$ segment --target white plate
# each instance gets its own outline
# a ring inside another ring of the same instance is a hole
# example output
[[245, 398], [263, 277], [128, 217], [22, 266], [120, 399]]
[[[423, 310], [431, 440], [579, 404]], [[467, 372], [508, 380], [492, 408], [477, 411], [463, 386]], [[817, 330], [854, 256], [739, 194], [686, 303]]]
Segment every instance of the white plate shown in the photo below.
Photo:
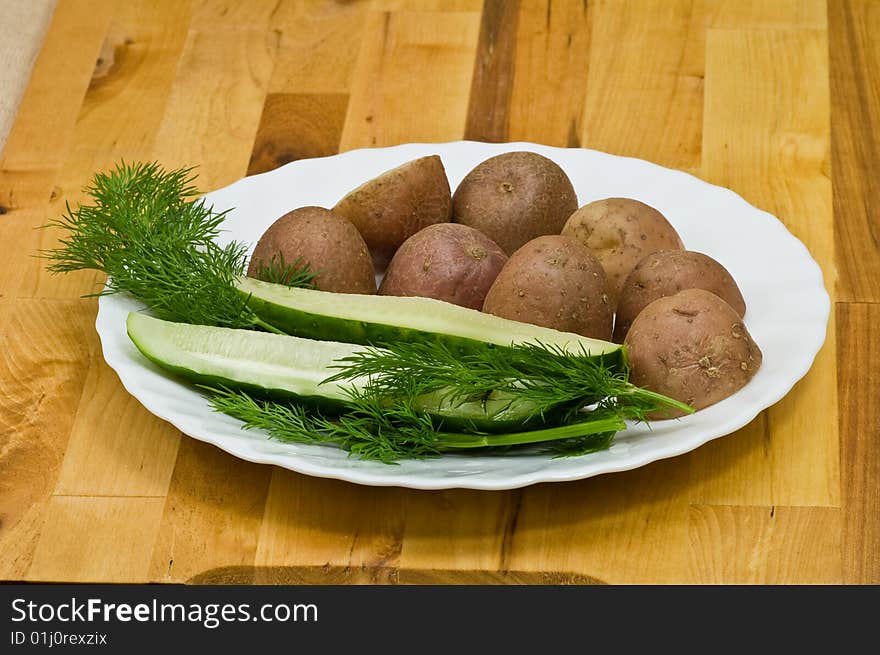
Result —
[[371, 485], [390, 485], [426, 489], [454, 488], [509, 489], [546, 481], [563, 481], [636, 468], [656, 460], [683, 454], [749, 423], [761, 411], [781, 399], [808, 370], [825, 337], [830, 305], [820, 269], [806, 248], [773, 216], [752, 206], [732, 191], [706, 183], [692, 176], [638, 159], [620, 157], [585, 149], [563, 149], [527, 143], [487, 144], [472, 141], [440, 144], [408, 144], [389, 148], [356, 150], [331, 157], [298, 161], [267, 173], [249, 177], [206, 195], [217, 210], [233, 208], [225, 224], [224, 240], [236, 239], [253, 245], [272, 222], [287, 211], [305, 204], [332, 207], [345, 193], [388, 169], [420, 156], [440, 154], [453, 190], [472, 166], [493, 155], [512, 150], [531, 150], [553, 159], [569, 174], [581, 204], [611, 196], [636, 198], [659, 209], [676, 228], [688, 249], [704, 252], [720, 261], [738, 282], [747, 303], [746, 325], [763, 352], [763, 366], [744, 388], [724, 401], [682, 419], [633, 426], [618, 434], [610, 450], [579, 457], [559, 458], [536, 454], [454, 455], [390, 465], [360, 460], [332, 447], [286, 444], [271, 440], [259, 432], [241, 430], [238, 421], [210, 410], [203, 396], [191, 387], [173, 379], [142, 357], [127, 337], [124, 324], [127, 312], [142, 306], [126, 296], [101, 297], [96, 325], [107, 363], [116, 371], [126, 389], [154, 414], [170, 422], [186, 434], [212, 444], [244, 460], [281, 466], [302, 473]]

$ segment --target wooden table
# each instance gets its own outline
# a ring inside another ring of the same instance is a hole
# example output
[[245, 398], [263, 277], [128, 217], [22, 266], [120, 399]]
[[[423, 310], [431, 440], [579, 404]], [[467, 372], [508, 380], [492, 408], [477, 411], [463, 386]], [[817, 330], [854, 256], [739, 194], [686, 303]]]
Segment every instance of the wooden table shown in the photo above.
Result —
[[[875, 583], [880, 582], [880, 225], [880, 44], [880, 4], [866, 0], [664, 0], [549, 2], [375, 0], [371, 2], [60, 0], [0, 164], [0, 382], [0, 579], [48, 581], [275, 582]], [[358, 486], [244, 462], [180, 433], [142, 408], [104, 363], [95, 329], [96, 301], [80, 298], [101, 280], [91, 272], [53, 278], [33, 254], [55, 243], [56, 231], [34, 229], [76, 200], [93, 172], [123, 160], [158, 160], [168, 166], [197, 164], [203, 190], [297, 159], [362, 147], [462, 139], [530, 141], [638, 156], [731, 188], [755, 205], [780, 217], [821, 263], [834, 304], [827, 340], [810, 372], [789, 395], [740, 431], [688, 454], [623, 473], [505, 492], [423, 491]]]

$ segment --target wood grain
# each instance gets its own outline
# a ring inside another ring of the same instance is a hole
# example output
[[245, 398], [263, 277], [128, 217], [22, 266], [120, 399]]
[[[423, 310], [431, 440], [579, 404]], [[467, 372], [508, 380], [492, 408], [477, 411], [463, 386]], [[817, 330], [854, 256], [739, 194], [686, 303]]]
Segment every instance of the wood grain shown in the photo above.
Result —
[[[709, 30], [707, 38], [703, 157], [702, 171], [706, 180], [732, 188], [752, 203], [778, 216], [807, 246], [822, 267], [828, 291], [833, 294], [835, 275], [834, 241], [828, 238], [833, 224], [830, 181], [826, 175], [829, 152], [829, 93], [827, 85], [827, 42], [824, 32], [813, 30]], [[742, 467], [728, 470], [719, 481], [705, 480], [698, 498], [703, 502], [834, 506], [840, 503], [836, 397], [827, 391], [836, 387], [835, 337], [832, 317], [824, 347], [816, 359], [811, 374], [797, 385], [797, 391], [766, 411], [763, 426], [715, 442], [693, 454], [696, 460], [710, 463], [713, 458], [741, 458]]]
[[841, 449], [840, 464], [843, 474], [843, 489], [842, 538], [845, 583], [880, 585], [880, 477], [880, 447], [876, 438], [880, 431], [880, 372], [872, 363], [880, 360], [880, 304], [839, 303], [837, 320], [841, 342], [847, 344], [847, 349], [838, 353], [840, 404], [847, 410], [840, 415]]
[[515, 74], [510, 102], [510, 140], [532, 141], [557, 146], [578, 147], [580, 144], [585, 97], [588, 84], [593, 11], [589, 10], [589, 3], [583, 3], [547, 0], [528, 0], [521, 3], [516, 40]]
[[[95, 171], [108, 169], [122, 159], [133, 161], [147, 157], [159, 126], [185, 37], [189, 11], [189, 3], [164, 0], [157, 2], [139, 0], [111, 5], [105, 30], [102, 34], [101, 63], [97, 63], [98, 56], [78, 62], [89, 76], [79, 113], [69, 133], [68, 151], [55, 181], [55, 196], [50, 218], [61, 213], [65, 202], [76, 203], [84, 199], [82, 189]], [[47, 276], [43, 262], [30, 258], [23, 266], [23, 279], [19, 294], [31, 297], [69, 298], [96, 291], [103, 282], [102, 277], [88, 271], [61, 276]], [[55, 246], [60, 232], [52, 228], [37, 232], [39, 240], [33, 248], [49, 249]], [[132, 122], [128, 115], [131, 107], [137, 107], [142, 114], [139, 120]]]
[[159, 517], [164, 503], [164, 498], [136, 498], [55, 496], [49, 502], [39, 542], [30, 568], [24, 579], [44, 581], [96, 582], [145, 582]]
[[163, 509], [157, 522], [158, 530], [149, 569], [149, 580], [160, 582], [180, 582], [212, 568], [233, 565], [253, 565], [271, 471], [269, 467], [239, 461], [234, 463], [231, 457], [211, 445], [185, 438], [181, 444]]
[[0, 557], [0, 579], [21, 579], [28, 569], [33, 550], [40, 537], [44, 510], [64, 458], [70, 431], [81, 400], [86, 372], [97, 352], [97, 340], [93, 330], [94, 303], [75, 300], [41, 300], [19, 299], [0, 304], [0, 386], [3, 390], [0, 400]]
[[746, 507], [693, 505], [688, 519], [692, 558], [691, 567], [694, 584], [783, 584], [791, 580], [798, 580], [803, 584], [839, 584], [841, 580], [841, 561], [839, 555], [840, 510], [835, 508], [799, 507]]
[[263, 108], [247, 171], [248, 175], [266, 172], [289, 162], [304, 158], [328, 156], [337, 153], [348, 102], [347, 94], [290, 94], [275, 93], [267, 95]]
[[605, 2], [590, 3], [592, 28], [581, 138], [581, 145], [622, 155], [638, 156], [666, 166], [688, 169], [699, 167], [702, 120], [705, 28], [701, 2], [689, 0], [645, 0], [631, 3]]
[[[880, 431], [880, 381], [871, 362], [878, 360], [877, 148], [875, 134], [880, 112], [880, 51], [872, 39], [880, 12], [869, 0], [656, 0], [622, 1], [495, 0], [254, 0], [60, 0], [0, 162], [0, 243], [11, 244], [0, 264], [0, 580], [272, 584], [603, 584], [875, 584], [880, 581], [880, 471], [875, 437]], [[78, 297], [102, 280], [94, 272], [53, 278], [32, 254], [57, 242], [58, 232], [33, 229], [83, 197], [81, 188], [94, 172], [123, 158], [199, 167], [199, 185], [206, 190], [299, 159], [355, 148], [466, 137], [598, 148], [685, 170], [733, 190], [781, 219], [820, 263], [834, 307], [826, 341], [808, 375], [780, 401], [743, 429], [685, 455], [626, 472], [502, 492], [426, 491], [360, 486], [245, 462], [180, 433], [144, 410], [101, 359], [93, 321], [97, 303]]]
[[205, 32], [190, 30], [154, 147], [157, 159], [166, 167], [199, 166], [199, 186], [208, 189], [224, 186], [239, 178], [246, 171], [273, 67], [279, 37], [275, 32], [251, 29], [229, 29], [222, 32]]
[[467, 108], [467, 90], [470, 86], [480, 15], [472, 12], [449, 13], [425, 12], [370, 12], [365, 22], [364, 36], [355, 71], [347, 115], [340, 145], [342, 151], [360, 147], [382, 146], [411, 141], [444, 141], [460, 139], [464, 132]]
[[842, 0], [829, 3], [829, 29], [832, 102], [834, 209], [836, 219], [834, 237], [839, 253], [838, 263], [840, 275], [838, 287], [839, 300], [880, 302], [880, 191], [876, 183], [866, 185], [865, 180], [877, 180], [880, 173], [880, 47], [875, 36], [880, 28], [880, 6], [875, 2]]
[[488, 0], [484, 5], [481, 20], [479, 38], [471, 86], [464, 138], [477, 141], [500, 142], [508, 140], [510, 104], [513, 84], [519, 2], [507, 2], [500, 0]]

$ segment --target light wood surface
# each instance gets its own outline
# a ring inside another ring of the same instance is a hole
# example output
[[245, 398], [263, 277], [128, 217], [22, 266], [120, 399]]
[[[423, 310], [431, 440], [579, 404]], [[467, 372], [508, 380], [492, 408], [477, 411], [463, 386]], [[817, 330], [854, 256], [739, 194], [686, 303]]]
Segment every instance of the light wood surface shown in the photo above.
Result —
[[[865, 0], [765, 0], [415, 1], [60, 0], [0, 161], [0, 484], [0, 580], [310, 583], [808, 583], [880, 583], [880, 349], [879, 141], [880, 93], [880, 5]], [[642, 157], [726, 186], [780, 218], [820, 262], [835, 305], [826, 342], [809, 374], [782, 400], [743, 429], [688, 454], [623, 473], [503, 492], [423, 491], [359, 486], [244, 462], [183, 435], [142, 409], [103, 362], [93, 324], [97, 302], [79, 297], [101, 280], [94, 273], [49, 277], [34, 251], [55, 244], [57, 232], [34, 229], [78, 199], [91, 174], [122, 159], [197, 166], [205, 190], [296, 160], [361, 147], [462, 139], [528, 140]]]

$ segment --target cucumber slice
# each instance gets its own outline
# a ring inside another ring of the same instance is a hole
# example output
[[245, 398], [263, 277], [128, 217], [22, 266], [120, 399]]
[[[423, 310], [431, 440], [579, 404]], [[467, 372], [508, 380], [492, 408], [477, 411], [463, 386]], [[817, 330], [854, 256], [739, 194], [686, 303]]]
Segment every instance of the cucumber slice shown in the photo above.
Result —
[[[347, 396], [342, 384], [321, 382], [338, 371], [332, 367], [339, 359], [363, 350], [361, 345], [309, 339], [256, 331], [168, 322], [140, 313], [129, 313], [126, 324], [129, 337], [143, 355], [160, 367], [191, 382], [243, 390], [270, 398], [292, 398], [332, 412], [342, 409]], [[454, 428], [471, 424], [484, 431], [498, 432], [533, 424], [537, 421], [532, 407], [522, 402], [513, 403], [499, 396], [480, 402], [450, 403], [439, 394], [430, 394], [419, 398], [418, 406], [436, 418], [439, 427]], [[351, 385], [358, 386], [356, 379]]]
[[316, 341], [257, 331], [196, 325], [171, 322], [132, 312], [127, 317], [126, 326], [129, 337], [143, 355], [160, 367], [195, 383], [245, 390], [269, 397], [294, 397], [328, 409], [341, 409], [347, 396], [339, 383], [320, 383], [335, 372], [327, 367], [337, 359], [351, 355], [360, 347], [352, 344]]
[[425, 298], [332, 293], [273, 284], [245, 277], [236, 282], [237, 290], [250, 297], [248, 305], [261, 319], [286, 333], [302, 337], [333, 340], [377, 346], [402, 341], [438, 340], [460, 353], [485, 344], [503, 347], [529, 342], [557, 346], [574, 353], [586, 352], [594, 356], [602, 356], [606, 366], [623, 366], [626, 362], [625, 348], [621, 345], [506, 319], [438, 300]]

